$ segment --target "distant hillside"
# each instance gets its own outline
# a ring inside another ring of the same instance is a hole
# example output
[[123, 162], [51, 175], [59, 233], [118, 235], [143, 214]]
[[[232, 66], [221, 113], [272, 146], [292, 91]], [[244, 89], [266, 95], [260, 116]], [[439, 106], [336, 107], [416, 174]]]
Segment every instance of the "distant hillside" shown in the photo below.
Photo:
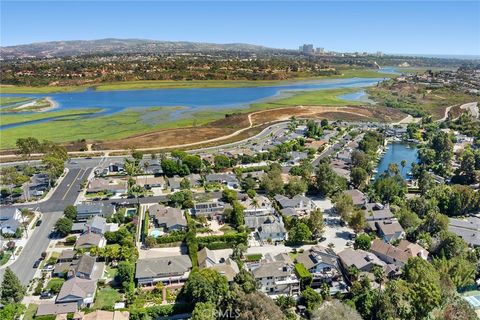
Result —
[[280, 51], [282, 50], [269, 48], [262, 46], [238, 43], [224, 44], [203, 43], [195, 42], [179, 42], [133, 39], [102, 39], [98, 40], [59, 41], [44, 42], [13, 46], [0, 47], [0, 54], [3, 59], [23, 58], [34, 57], [38, 58], [71, 56], [74, 55], [97, 54], [153, 53], [180, 52], [230, 51], [245, 52], [250, 52], [252, 53], [270, 51]]

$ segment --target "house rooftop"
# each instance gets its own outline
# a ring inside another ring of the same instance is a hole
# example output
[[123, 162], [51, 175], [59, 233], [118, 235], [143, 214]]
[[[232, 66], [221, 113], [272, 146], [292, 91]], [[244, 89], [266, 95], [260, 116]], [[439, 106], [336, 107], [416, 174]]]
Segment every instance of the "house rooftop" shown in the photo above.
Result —
[[136, 269], [135, 278], [145, 278], [183, 274], [188, 271], [192, 268], [192, 264], [190, 258], [186, 255], [181, 255], [179, 256], [173, 256], [157, 258], [153, 258], [139, 259], [137, 262]]
[[57, 315], [77, 312], [78, 308], [78, 307], [77, 303], [73, 302], [70, 302], [66, 303], [43, 303], [38, 305], [38, 308], [36, 312], [36, 316]]
[[378, 258], [375, 254], [367, 252], [363, 250], [355, 250], [351, 248], [348, 248], [338, 253], [338, 256], [347, 267], [354, 266], [359, 270], [372, 263], [376, 265], [383, 266], [386, 264]]
[[80, 247], [83, 246], [88, 245], [99, 246], [101, 242], [104, 237], [101, 235], [96, 233], [90, 232], [81, 235], [77, 240], [75, 245]]
[[57, 302], [62, 300], [66, 298], [74, 297], [78, 297], [79, 299], [83, 299], [88, 297], [92, 297], [95, 293], [96, 289], [96, 280], [91, 280], [74, 277], [64, 282], [58, 295], [56, 299]]
[[166, 227], [169, 228], [176, 225], [187, 226], [187, 222], [185, 217], [182, 212], [181, 209], [177, 208], [167, 207], [159, 204], [155, 204], [149, 207], [149, 212], [152, 217], [156, 220], [159, 225], [165, 224]]
[[76, 253], [75, 251], [70, 249], [65, 249], [67, 250], [63, 250], [58, 258], [60, 260], [70, 260], [74, 258]]
[[406, 263], [410, 257], [412, 257], [410, 253], [407, 252], [388, 243], [386, 243], [382, 240], [377, 238], [378, 239], [373, 240], [371, 246], [371, 251], [376, 254], [376, 253], [381, 254], [387, 256], [391, 258], [395, 261], [399, 261], [403, 263]]
[[344, 191], [345, 194], [350, 195], [353, 201], [353, 204], [357, 206], [361, 206], [364, 205], [367, 199], [366, 195], [364, 193], [357, 189], [351, 189], [353, 190], [348, 190]]
[[271, 277], [285, 277], [290, 275], [293, 273], [292, 269], [292, 265], [284, 262], [278, 261], [273, 262], [262, 262], [259, 267], [252, 270], [253, 275], [256, 279], [260, 278]]
[[385, 235], [392, 235], [396, 233], [400, 233], [405, 231], [404, 230], [398, 221], [394, 220], [381, 220], [383, 221], [378, 221], [375, 223], [378, 230], [379, 230]]

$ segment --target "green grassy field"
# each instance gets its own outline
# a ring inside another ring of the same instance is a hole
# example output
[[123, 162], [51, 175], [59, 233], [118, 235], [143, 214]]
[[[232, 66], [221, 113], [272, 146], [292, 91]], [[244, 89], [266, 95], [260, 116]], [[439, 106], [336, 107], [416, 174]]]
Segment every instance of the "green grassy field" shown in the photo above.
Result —
[[0, 94], [5, 93], [20, 94], [25, 93], [23, 94], [38, 93], [43, 94], [47, 93], [66, 92], [80, 91], [84, 90], [89, 86], [34, 86], [36, 87], [30, 86], [4, 86], [0, 85]]
[[293, 96], [287, 97], [282, 99], [252, 104], [251, 108], [254, 110], [263, 109], [293, 106], [301, 105], [310, 106], [315, 105], [330, 106], [353, 105], [365, 105], [365, 102], [355, 101], [346, 101], [337, 97], [341, 95], [356, 92], [362, 90], [361, 88], [344, 88], [340, 89], [326, 90], [302, 91], [295, 92]]
[[[119, 90], [149, 89], [166, 88], [205, 88], [234, 87], [254, 87], [263, 86], [284, 85], [300, 81], [330, 79], [336, 79], [356, 77], [364, 78], [369, 77], [374, 77], [379, 78], [383, 77], [390, 78], [397, 75], [380, 73], [376, 70], [362, 69], [345, 69], [340, 71], [341, 75], [334, 75], [315, 77], [301, 77], [289, 80], [260, 80], [256, 81], [242, 80], [201, 80], [187, 81], [183, 80], [179, 81], [157, 80], [145, 81], [131, 81], [104, 83], [93, 85], [95, 89], [100, 91]], [[85, 90], [89, 86], [64, 86], [60, 87], [52, 86], [26, 87], [28, 86], [0, 86], [0, 93], [43, 93], [66, 92]]]
[[0, 106], [5, 106], [11, 104], [27, 101], [31, 100], [31, 98], [21, 97], [0, 97]]
[[[67, 118], [73, 120], [83, 115], [92, 114], [97, 112], [102, 109], [95, 109], [79, 109], [56, 111], [42, 113], [20, 114], [15, 114], [1, 115], [0, 120], [0, 126], [25, 122], [39, 120], [56, 117], [63, 117], [62, 120], [68, 120], [64, 117], [69, 117]], [[2, 139], [7, 138], [2, 133]]]
[[8, 124], [41, 119], [53, 116], [65, 116], [53, 121], [9, 128], [1, 131], [0, 148], [4, 149], [13, 148], [17, 139], [31, 136], [56, 142], [76, 141], [81, 139], [96, 140], [108, 140], [119, 139], [138, 134], [164, 129], [170, 129], [203, 125], [216, 120], [224, 118], [226, 113], [241, 112], [250, 112], [264, 109], [300, 105], [329, 105], [333, 106], [359, 104], [358, 102], [350, 102], [336, 98], [337, 95], [358, 91], [358, 88], [348, 88], [344, 89], [308, 91], [297, 92], [294, 96], [268, 102], [253, 104], [248, 108], [217, 109], [205, 110], [183, 114], [171, 121], [171, 113], [183, 107], [154, 107], [146, 109], [128, 109], [117, 114], [81, 119], [79, 113], [90, 114], [98, 111], [98, 109], [82, 109], [23, 115], [9, 115], [1, 118], [0, 125]]

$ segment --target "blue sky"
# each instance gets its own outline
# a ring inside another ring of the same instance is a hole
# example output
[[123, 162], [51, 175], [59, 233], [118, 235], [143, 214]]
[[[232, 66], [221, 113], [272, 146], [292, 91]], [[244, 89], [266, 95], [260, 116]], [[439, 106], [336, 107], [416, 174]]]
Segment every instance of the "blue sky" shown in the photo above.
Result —
[[253, 1], [239, 2], [227, 1], [205, 2], [201, 1], [187, 2], [169, 2], [151, 1], [147, 2], [111, 1], [55, 2], [39, 1], [30, 2], [1, 0], [1, 37], [0, 42], [2, 46], [57, 40], [97, 39], [110, 37], [119, 38], [138, 38], [175, 41], [179, 40], [221, 43], [242, 42], [280, 48], [295, 48], [304, 43], [311, 43], [315, 46], [337, 51], [382, 51], [388, 53], [461, 54], [480, 55], [480, 1], [461, 2], [457, 1], [406, 1], [402, 2], [386, 1], [382, 2], [344, 1], [328, 2], [324, 1], [296, 2], [280, 1], [257, 2]]

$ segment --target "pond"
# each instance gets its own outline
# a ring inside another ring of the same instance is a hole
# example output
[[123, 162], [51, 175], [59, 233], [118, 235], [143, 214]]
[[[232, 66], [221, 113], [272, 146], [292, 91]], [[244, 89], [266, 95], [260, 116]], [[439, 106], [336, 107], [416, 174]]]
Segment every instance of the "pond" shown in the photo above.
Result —
[[[388, 144], [387, 149], [385, 153], [382, 157], [377, 168], [378, 172], [377, 171], [376, 178], [388, 169], [390, 163], [396, 163], [400, 171], [400, 173], [405, 179], [409, 179], [409, 173], [411, 172], [412, 164], [418, 162], [418, 157], [417, 148], [415, 144], [411, 144], [402, 142], [393, 142]], [[402, 160], [406, 160], [406, 165], [403, 169], [401, 165]]]

